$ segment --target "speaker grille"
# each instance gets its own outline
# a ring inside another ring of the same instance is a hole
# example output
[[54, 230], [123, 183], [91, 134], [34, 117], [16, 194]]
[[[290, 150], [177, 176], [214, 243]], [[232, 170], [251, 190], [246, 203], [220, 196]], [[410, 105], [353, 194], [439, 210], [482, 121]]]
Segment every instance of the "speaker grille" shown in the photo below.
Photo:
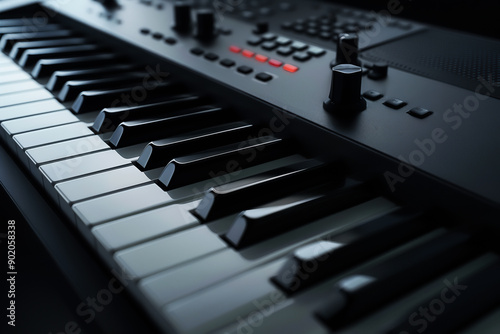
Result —
[[408, 72], [420, 75], [467, 89], [473, 90], [477, 87], [480, 77], [488, 81], [498, 88], [493, 95], [500, 99], [500, 42], [488, 39], [445, 31], [428, 30], [406, 38], [368, 50], [362, 54], [362, 58], [371, 61], [385, 61], [391, 66]]

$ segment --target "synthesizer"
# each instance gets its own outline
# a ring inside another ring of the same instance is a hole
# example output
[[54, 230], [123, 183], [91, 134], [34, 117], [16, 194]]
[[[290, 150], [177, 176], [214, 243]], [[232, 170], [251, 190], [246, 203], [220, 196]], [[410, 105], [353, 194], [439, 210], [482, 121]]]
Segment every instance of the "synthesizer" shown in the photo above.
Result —
[[[376, 11], [329, 1], [197, 0], [189, 1], [147, 0], [46, 0], [0, 2], [0, 183], [7, 214], [2, 234], [21, 245], [22, 230], [31, 236], [31, 256], [44, 253], [62, 277], [61, 294], [68, 294], [63, 318], [46, 330], [51, 333], [494, 333], [500, 332], [500, 249], [498, 245], [500, 206], [500, 112], [500, 41], [492, 37], [458, 31], [405, 18], [405, 3], [392, 0]], [[30, 320], [9, 294], [6, 325], [36, 331], [35, 316], [30, 328], [20, 322]], [[13, 291], [16, 272], [13, 259], [8, 273]]]

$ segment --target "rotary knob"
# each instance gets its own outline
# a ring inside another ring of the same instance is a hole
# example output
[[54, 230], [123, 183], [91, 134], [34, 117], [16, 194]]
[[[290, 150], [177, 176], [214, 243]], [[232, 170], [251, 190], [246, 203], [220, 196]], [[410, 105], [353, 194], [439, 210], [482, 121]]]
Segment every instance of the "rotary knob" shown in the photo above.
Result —
[[357, 34], [351, 33], [343, 33], [338, 36], [337, 50], [336, 59], [336, 64], [349, 64], [360, 65], [360, 61], [358, 59], [358, 52], [359, 54], [358, 43], [359, 39]]
[[209, 9], [201, 9], [197, 11], [197, 24], [196, 37], [200, 39], [212, 39], [215, 35], [215, 23], [214, 12]]
[[330, 91], [328, 99], [324, 101], [323, 106], [326, 111], [344, 115], [352, 115], [365, 109], [366, 109], [366, 102], [360, 93], [361, 89], [362, 69], [358, 66], [350, 64], [341, 64], [332, 68], [332, 78]]
[[186, 1], [176, 1], [174, 8], [174, 29], [180, 32], [188, 32], [191, 28], [191, 5]]

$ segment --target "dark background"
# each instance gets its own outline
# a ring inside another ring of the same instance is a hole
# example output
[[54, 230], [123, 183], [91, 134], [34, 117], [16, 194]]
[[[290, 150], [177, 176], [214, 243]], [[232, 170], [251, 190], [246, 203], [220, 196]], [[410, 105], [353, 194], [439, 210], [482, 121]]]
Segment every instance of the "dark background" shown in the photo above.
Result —
[[[497, 1], [465, 0], [467, 1], [437, 0], [400, 0], [401, 4], [405, 9], [398, 16], [436, 25], [483, 35], [495, 38], [500, 38], [500, 3]], [[387, 9], [387, 3], [391, 0], [336, 0], [330, 2], [337, 3], [342, 3], [347, 5], [359, 7], [376, 11]]]

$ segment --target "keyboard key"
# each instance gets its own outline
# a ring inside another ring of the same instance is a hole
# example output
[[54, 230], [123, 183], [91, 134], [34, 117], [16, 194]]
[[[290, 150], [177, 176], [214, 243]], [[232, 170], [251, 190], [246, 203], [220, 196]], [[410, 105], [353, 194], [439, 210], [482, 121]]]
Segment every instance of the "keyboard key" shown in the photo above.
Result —
[[23, 52], [22, 56], [19, 60], [19, 65], [23, 67], [31, 66], [41, 59], [50, 59], [66, 57], [81, 56], [98, 52], [101, 48], [99, 46], [91, 44], [85, 44], [81, 45], [62, 46], [45, 48], [35, 49], [29, 49]]
[[205, 195], [195, 211], [196, 215], [204, 220], [211, 220], [258, 205], [291, 193], [307, 186], [312, 186], [322, 181], [337, 179], [341, 182], [344, 178], [338, 166], [334, 166], [323, 163], [317, 160], [309, 160], [279, 168], [257, 175], [244, 179], [211, 188]]
[[326, 297], [328, 301], [318, 310], [317, 314], [321, 320], [331, 328], [338, 328], [357, 319], [361, 316], [379, 307], [385, 302], [421, 284], [443, 272], [463, 262], [476, 254], [472, 247], [468, 244], [470, 237], [465, 234], [457, 232], [445, 232], [416, 247], [376, 265], [344, 278], [339, 281], [332, 290], [332, 294]]
[[126, 86], [131, 87], [135, 84], [140, 85], [144, 79], [145, 75], [144, 73], [133, 72], [135, 73], [119, 75], [113, 75], [105, 78], [85, 80], [72, 80], [65, 83], [58, 96], [59, 100], [64, 102], [76, 99], [81, 92], [88, 90], [94, 90], [112, 87], [115, 88], [120, 88]]
[[100, 66], [96, 68], [77, 70], [55, 71], [50, 78], [46, 86], [46, 88], [53, 92], [60, 90], [67, 81], [73, 80], [92, 79], [90, 78], [102, 77], [111, 74], [127, 72], [133, 71], [137, 69], [134, 65], [124, 64], [119, 64], [117, 65], [112, 65], [104, 67]]
[[192, 202], [184, 204], [175, 204], [148, 211], [113, 221], [97, 226], [91, 230], [98, 243], [104, 248], [106, 252], [113, 253], [118, 250], [156, 238], [166, 235], [175, 233], [199, 225], [197, 219], [188, 212], [194, 208], [197, 202]]
[[[218, 236], [214, 234], [206, 226], [200, 226], [170, 236], [166, 236], [140, 245], [117, 252], [114, 257], [119, 266], [124, 270], [128, 277], [135, 278], [141, 278], [169, 268], [181, 263], [192, 260], [210, 253], [223, 249], [227, 246]], [[159, 256], [159, 254], [164, 254], [169, 256]], [[143, 260], [148, 258], [148, 262]]]
[[145, 170], [165, 166], [168, 162], [176, 157], [192, 153], [214, 147], [221, 146], [229, 142], [241, 141], [249, 137], [254, 126], [243, 122], [236, 122], [206, 128], [161, 140], [150, 142], [144, 149], [137, 162]]
[[146, 141], [150, 141], [162, 138], [166, 135], [174, 135], [199, 128], [206, 125], [208, 126], [220, 123], [229, 118], [227, 112], [220, 108], [207, 106], [205, 107], [197, 107], [181, 115], [150, 120], [143, 120], [122, 122], [113, 133], [110, 139], [110, 143], [115, 147], [122, 147]]
[[38, 60], [31, 73], [34, 78], [40, 78], [52, 75], [55, 71], [68, 70], [75, 70], [85, 68], [114, 64], [123, 62], [122, 58], [113, 54], [100, 54], [96, 55], [69, 58], [47, 59]]
[[42, 88], [37, 89], [24, 92], [19, 92], [2, 95], [0, 102], [0, 108], [14, 105], [21, 104], [38, 101], [52, 99], [52, 95], [49, 92]]
[[[81, 113], [95, 111], [99, 111], [105, 107], [112, 105], [118, 106], [132, 103], [137, 104], [137, 103], [127, 99], [128, 100], [123, 99], [124, 96], [129, 96], [135, 87], [125, 87], [121, 88], [108, 90], [96, 90], [84, 91], [79, 94], [71, 108], [76, 113]], [[140, 102], [145, 103], [152, 100], [157, 100], [180, 91], [180, 86], [169, 83], [160, 83], [155, 89], [148, 91]]]
[[10, 52], [9, 56], [13, 59], [16, 60], [20, 58], [24, 51], [31, 49], [46, 48], [50, 47], [67, 46], [71, 46], [84, 44], [88, 41], [83, 38], [68, 38], [64, 39], [58, 39], [46, 40], [34, 41], [20, 42], [16, 43]]
[[20, 71], [15, 71], [6, 73], [2, 73], [2, 85], [5, 85], [22, 81], [30, 80], [32, 78], [27, 73]]
[[18, 81], [13, 83], [0, 83], [0, 95], [8, 94], [13, 93], [25, 91], [34, 90], [42, 88], [38, 83], [32, 80], [26, 80], [22, 81]]
[[77, 122], [79, 121], [72, 113], [66, 110], [62, 110], [60, 111], [52, 112], [8, 121], [2, 123], [3, 130], [10, 136], [25, 132], [46, 128], [59, 125]]
[[55, 24], [49, 24], [33, 26], [23, 24], [23, 25], [18, 26], [0, 27], [0, 37], [1, 37], [7, 34], [28, 34], [34, 32], [59, 30], [63, 28], [59, 25]]
[[86, 175], [130, 164], [130, 162], [122, 157], [117, 152], [110, 150], [93, 153], [73, 159], [65, 160], [49, 163], [40, 167], [41, 172], [45, 175], [46, 180], [52, 184], [72, 178]]
[[275, 138], [266, 136], [224, 146], [214, 149], [208, 150], [191, 155], [173, 159], [165, 168], [160, 176], [159, 180], [167, 189], [171, 189], [206, 179], [209, 179], [213, 175], [226, 174], [267, 161], [285, 156], [290, 151], [282, 139]]
[[347, 208], [368, 200], [373, 196], [362, 183], [348, 179], [343, 187], [339, 187], [337, 182], [314, 188], [271, 202], [256, 208], [244, 211], [240, 214], [224, 237], [235, 248], [245, 247], [310, 222], [321, 217]]
[[130, 107], [124, 107], [106, 108], [102, 110], [96, 118], [92, 127], [93, 130], [100, 133], [114, 131], [119, 124], [125, 121], [129, 121], [144, 118], [155, 118], [170, 115], [175, 115], [182, 111], [193, 107], [202, 105], [205, 99], [192, 95], [179, 95], [170, 97], [165, 101], [145, 105]]
[[9, 53], [14, 45], [19, 42], [26, 41], [34, 41], [50, 39], [72, 37], [73, 33], [68, 30], [54, 30], [52, 31], [24, 32], [25, 33], [12, 33], [4, 35], [0, 40], [0, 49], [6, 53]]
[[[348, 268], [377, 255], [409, 240], [417, 237], [421, 234], [429, 230], [429, 225], [417, 220], [422, 215], [418, 212], [406, 209], [399, 210], [366, 222], [342, 233], [327, 236], [322, 240], [297, 249], [278, 273], [273, 277], [273, 281], [288, 293], [296, 293], [323, 279], [330, 277]], [[314, 271], [308, 270], [311, 262], [318, 266]], [[305, 271], [308, 275], [303, 275]]]
[[65, 109], [66, 108], [55, 99], [46, 100], [33, 102], [20, 104], [8, 107], [0, 108], [0, 122], [11, 119], [15, 119], [28, 116], [40, 114], [48, 112], [56, 111]]

